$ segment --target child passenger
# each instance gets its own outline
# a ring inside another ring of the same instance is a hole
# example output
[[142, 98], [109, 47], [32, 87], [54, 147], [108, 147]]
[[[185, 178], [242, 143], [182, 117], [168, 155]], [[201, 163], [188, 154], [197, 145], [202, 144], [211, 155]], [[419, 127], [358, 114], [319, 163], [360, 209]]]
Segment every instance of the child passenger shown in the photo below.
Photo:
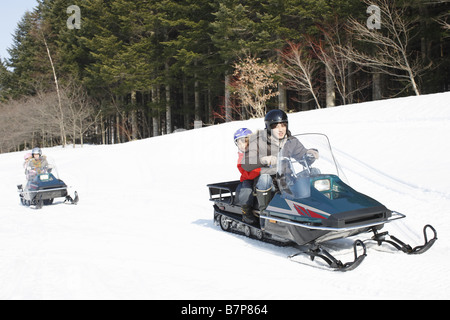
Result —
[[249, 136], [252, 135], [252, 131], [246, 128], [240, 128], [234, 135], [234, 139], [235, 143], [238, 148], [238, 163], [237, 167], [241, 174], [240, 183], [236, 190], [237, 204], [241, 205], [242, 209], [243, 221], [249, 224], [253, 224], [256, 222], [255, 217], [253, 214], [252, 209], [254, 199], [253, 192], [255, 181], [260, 175], [261, 167], [249, 172], [243, 169], [241, 163], [245, 152], [248, 151], [249, 143]]

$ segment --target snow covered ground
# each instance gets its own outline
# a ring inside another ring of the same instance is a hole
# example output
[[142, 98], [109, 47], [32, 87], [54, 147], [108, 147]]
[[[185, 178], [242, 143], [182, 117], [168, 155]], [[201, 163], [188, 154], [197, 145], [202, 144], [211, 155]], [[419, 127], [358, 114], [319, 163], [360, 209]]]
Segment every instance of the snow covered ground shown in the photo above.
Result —
[[371, 246], [364, 262], [354, 271], [343, 273], [314, 268], [290, 261], [285, 257], [297, 251], [291, 248], [281, 248], [222, 231], [212, 222], [213, 210], [206, 184], [238, 179], [239, 175], [235, 165], [237, 154], [232, 139], [234, 131], [243, 126], [255, 130], [263, 127], [263, 119], [231, 123], [119, 145], [58, 148], [47, 149], [43, 152], [56, 161], [61, 178], [79, 192], [81, 200], [78, 206], [54, 205], [39, 211], [20, 206], [16, 188], [24, 179], [22, 164], [24, 152], [0, 155], [0, 299], [314, 299], [450, 299], [450, 293], [450, 173], [450, 93], [381, 101], [289, 115], [292, 133], [321, 132], [328, 135], [334, 147], [336, 156], [352, 187], [375, 198], [391, 209], [407, 214], [407, 218], [386, 226], [386, 230], [413, 245], [423, 244], [422, 227], [429, 223], [437, 229], [439, 241], [424, 255], [410, 256]]

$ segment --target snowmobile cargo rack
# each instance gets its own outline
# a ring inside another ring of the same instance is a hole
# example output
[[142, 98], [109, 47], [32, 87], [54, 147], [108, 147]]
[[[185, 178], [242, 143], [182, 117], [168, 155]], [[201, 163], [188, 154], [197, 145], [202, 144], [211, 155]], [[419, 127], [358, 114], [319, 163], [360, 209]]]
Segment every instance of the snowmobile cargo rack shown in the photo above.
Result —
[[209, 188], [210, 194], [210, 201], [217, 201], [224, 202], [229, 204], [233, 204], [234, 203], [235, 191], [237, 187], [240, 183], [240, 181], [230, 181], [232, 182], [227, 182], [221, 183], [211, 184], [207, 186]]

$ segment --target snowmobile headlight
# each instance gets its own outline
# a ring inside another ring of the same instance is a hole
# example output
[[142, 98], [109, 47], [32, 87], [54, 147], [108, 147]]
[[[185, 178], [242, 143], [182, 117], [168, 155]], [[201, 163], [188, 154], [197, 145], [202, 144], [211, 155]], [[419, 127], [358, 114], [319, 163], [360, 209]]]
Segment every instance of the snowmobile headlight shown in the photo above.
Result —
[[50, 178], [48, 174], [41, 174], [39, 177], [40, 180], [43, 181], [48, 181]]
[[331, 189], [331, 181], [328, 179], [322, 179], [320, 180], [316, 180], [314, 183], [314, 188], [321, 192], [328, 191]]

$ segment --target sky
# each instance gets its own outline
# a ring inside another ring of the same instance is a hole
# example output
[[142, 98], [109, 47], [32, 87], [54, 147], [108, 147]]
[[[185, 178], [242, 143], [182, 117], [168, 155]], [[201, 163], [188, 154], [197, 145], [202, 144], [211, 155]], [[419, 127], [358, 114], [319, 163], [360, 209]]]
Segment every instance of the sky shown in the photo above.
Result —
[[12, 47], [13, 39], [12, 35], [16, 29], [18, 23], [24, 15], [26, 11], [32, 11], [37, 5], [37, 0], [0, 0], [1, 5], [0, 6], [0, 58], [3, 60], [10, 57], [6, 49]]

